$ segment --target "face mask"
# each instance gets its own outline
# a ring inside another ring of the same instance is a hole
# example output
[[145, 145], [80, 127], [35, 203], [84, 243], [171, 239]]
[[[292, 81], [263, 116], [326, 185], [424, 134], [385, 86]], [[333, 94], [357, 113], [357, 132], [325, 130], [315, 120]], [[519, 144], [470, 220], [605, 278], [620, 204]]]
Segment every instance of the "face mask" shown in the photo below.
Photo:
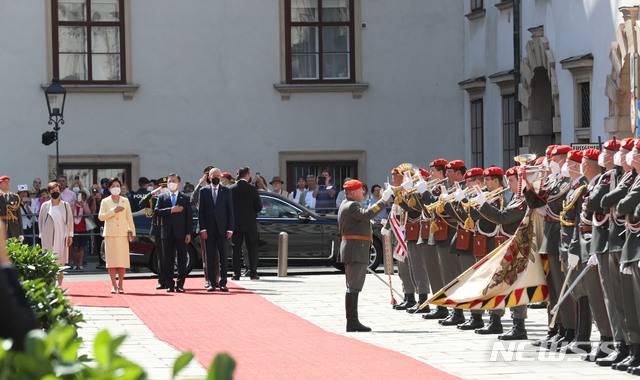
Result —
[[54, 199], [58, 199], [60, 195], [60, 193], [58, 192], [52, 192], [51, 194], [51, 198]]
[[553, 161], [549, 161], [549, 166], [553, 174], [559, 174], [561, 169], [559, 164], [557, 162]]
[[622, 166], [622, 152], [619, 151], [614, 154], [614, 156], [613, 161], [615, 166]]
[[80, 188], [78, 187], [73, 187], [72, 190], [73, 192], [78, 193], [80, 192]]
[[218, 177], [214, 177], [211, 179], [211, 183], [215, 186], [219, 185], [220, 183], [220, 178]]
[[172, 183], [172, 182], [167, 184], [168, 189], [172, 192], [175, 192], [178, 188], [178, 184], [176, 183]]
[[632, 166], [633, 162], [633, 152], [631, 151], [625, 155], [625, 160], [628, 166]]
[[153, 186], [149, 186], [145, 189], [149, 192], [150, 192], [154, 190], [154, 187]]
[[114, 187], [110, 189], [110, 193], [115, 196], [119, 196], [121, 192], [121, 188], [119, 187]]
[[563, 177], [570, 177], [570, 172], [569, 168], [568, 163], [565, 162], [562, 167], [560, 173]]
[[603, 153], [601, 153], [598, 157], [598, 161], [597, 161], [599, 166], [604, 168], [605, 166], [605, 157]]
[[22, 198], [22, 203], [30, 203], [30, 198], [26, 197]]

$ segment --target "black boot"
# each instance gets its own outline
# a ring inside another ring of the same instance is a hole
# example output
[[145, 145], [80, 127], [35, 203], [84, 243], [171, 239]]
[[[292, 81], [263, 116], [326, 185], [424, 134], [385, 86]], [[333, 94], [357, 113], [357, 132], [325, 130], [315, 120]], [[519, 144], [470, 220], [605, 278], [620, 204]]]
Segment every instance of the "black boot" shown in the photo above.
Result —
[[575, 329], [566, 329], [564, 334], [562, 338], [557, 340], [551, 345], [549, 349], [552, 350], [559, 352], [566, 349], [569, 345], [571, 343], [576, 339], [576, 336]]
[[603, 358], [607, 356], [606, 352], [608, 352], [607, 348], [612, 344], [613, 339], [610, 337], [601, 337], [600, 341], [597, 345], [593, 346], [589, 354], [582, 356], [582, 360], [589, 362], [595, 362], [599, 359]]
[[622, 371], [626, 371], [630, 368], [637, 367], [640, 363], [640, 344], [630, 344], [630, 352], [627, 358], [617, 364], [613, 364], [611, 368], [615, 370]]
[[566, 346], [566, 354], [585, 354], [590, 352], [592, 348], [590, 340], [592, 324], [592, 315], [588, 301], [588, 297], [584, 296], [579, 298], [577, 301], [577, 325], [576, 330], [577, 334], [575, 339]]
[[600, 359], [596, 360], [596, 364], [599, 366], [611, 366], [620, 362], [626, 358], [629, 354], [629, 346], [624, 341], [620, 341], [615, 343], [615, 350], [605, 357]]
[[398, 310], [405, 310], [416, 305], [416, 302], [415, 297], [413, 293], [407, 294], [406, 292], [403, 302], [399, 304], [393, 306], [393, 309]]
[[448, 311], [446, 307], [438, 306], [435, 310], [431, 310], [429, 313], [421, 315], [423, 319], [441, 319], [445, 318], [449, 315]]
[[553, 349], [557, 346], [557, 342], [564, 339], [564, 334], [565, 336], [566, 331], [562, 325], [560, 325], [558, 329], [556, 334], [550, 339], [547, 341], [544, 347], [548, 349]]
[[549, 329], [546, 336], [538, 340], [534, 341], [531, 343], [533, 346], [540, 347], [547, 347], [548, 342], [554, 338], [558, 333], [558, 329], [559, 328], [556, 327]]
[[482, 314], [472, 314], [470, 319], [465, 323], [457, 326], [458, 329], [463, 330], [475, 330], [484, 327], [484, 323], [482, 318]]
[[503, 327], [501, 321], [501, 317], [497, 315], [490, 315], [490, 319], [489, 323], [486, 327], [475, 330], [475, 333], [483, 335], [498, 334], [503, 334]]
[[532, 304], [529, 304], [528, 307], [532, 309], [544, 309], [548, 308], [548, 304], [545, 300], [545, 302], [536, 303]]
[[368, 327], [361, 324], [358, 319], [358, 297], [359, 293], [346, 293], [345, 298], [345, 307], [347, 323], [346, 328], [346, 332], [370, 332], [371, 328]]
[[420, 306], [428, 300], [428, 294], [419, 294], [418, 302], [413, 306], [409, 308], [406, 309], [407, 312], [412, 314], [416, 313], [423, 314], [430, 312], [430, 309], [428, 305], [424, 308], [420, 310], [419, 311]]
[[461, 324], [465, 322], [465, 319], [464, 314], [462, 309], [452, 309], [454, 310], [450, 313], [448, 317], [442, 320], [438, 321], [441, 325], [446, 326], [453, 326]]
[[513, 325], [511, 330], [504, 334], [498, 336], [498, 339], [507, 341], [516, 340], [524, 340], [528, 339], [526, 330], [525, 325], [525, 320], [520, 318], [513, 318]]

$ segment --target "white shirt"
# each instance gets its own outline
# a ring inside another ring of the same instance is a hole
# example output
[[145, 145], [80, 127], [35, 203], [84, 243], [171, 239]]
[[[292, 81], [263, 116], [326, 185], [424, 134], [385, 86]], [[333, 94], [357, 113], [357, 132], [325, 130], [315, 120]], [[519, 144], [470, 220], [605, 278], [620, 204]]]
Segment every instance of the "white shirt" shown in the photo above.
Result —
[[316, 199], [313, 194], [313, 191], [308, 191], [305, 198], [305, 206], [308, 208], [314, 209], [316, 206]]

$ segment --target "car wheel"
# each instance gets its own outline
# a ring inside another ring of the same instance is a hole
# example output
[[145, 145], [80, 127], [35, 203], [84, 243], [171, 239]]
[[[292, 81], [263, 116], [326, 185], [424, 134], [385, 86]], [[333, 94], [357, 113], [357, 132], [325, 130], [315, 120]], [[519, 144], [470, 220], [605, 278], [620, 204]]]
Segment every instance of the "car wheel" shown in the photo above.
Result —
[[374, 270], [382, 263], [383, 259], [383, 249], [382, 244], [379, 239], [374, 237], [373, 242], [370, 249], [369, 256], [369, 268]]

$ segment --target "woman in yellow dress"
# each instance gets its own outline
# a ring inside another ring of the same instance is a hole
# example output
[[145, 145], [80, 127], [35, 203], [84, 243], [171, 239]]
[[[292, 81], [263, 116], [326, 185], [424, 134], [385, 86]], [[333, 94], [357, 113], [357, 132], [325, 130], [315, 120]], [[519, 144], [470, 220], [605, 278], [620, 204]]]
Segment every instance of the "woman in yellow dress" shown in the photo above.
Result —
[[[114, 178], [109, 181], [109, 189], [111, 196], [104, 198], [100, 205], [98, 219], [104, 222], [104, 229], [103, 234], [105, 245], [105, 255], [106, 267], [110, 276], [112, 284], [112, 288], [111, 293], [124, 293], [123, 282], [125, 270], [130, 267], [129, 244], [135, 238], [135, 227], [133, 221], [131, 209], [128, 199], [120, 195], [122, 184], [118, 178]], [[116, 284], [116, 273], [118, 276], [118, 281]]]

